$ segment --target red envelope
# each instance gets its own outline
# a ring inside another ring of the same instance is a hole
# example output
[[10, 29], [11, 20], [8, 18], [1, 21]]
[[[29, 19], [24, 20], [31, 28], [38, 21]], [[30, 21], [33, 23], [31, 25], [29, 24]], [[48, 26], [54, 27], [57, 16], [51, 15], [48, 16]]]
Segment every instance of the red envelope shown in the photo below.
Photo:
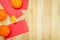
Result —
[[[28, 6], [28, 0], [22, 0], [23, 2], [23, 4], [21, 8], [19, 9], [15, 9], [11, 6], [10, 1], [11, 0], [0, 0], [0, 2], [5, 10], [6, 10], [9, 16], [14, 15], [15, 15], [17, 19], [19, 17], [23, 14], [21, 10], [22, 9], [27, 10]], [[25, 20], [21, 20], [23, 21], [20, 21], [14, 24], [10, 24], [9, 26], [11, 30], [10, 36], [9, 34], [7, 37], [5, 37], [5, 40], [7, 40], [9, 38], [22, 34], [29, 31], [28, 28], [28, 27]]]
[[5, 36], [5, 40], [12, 37], [25, 33], [29, 31], [28, 28], [28, 27], [25, 20], [23, 20], [14, 24], [9, 25], [10, 29], [11, 29], [11, 33], [6, 37]]
[[22, 0], [23, 2], [23, 4], [21, 8], [19, 9], [15, 9], [11, 6], [10, 1], [11, 0], [0, 0], [0, 2], [5, 10], [7, 11], [9, 16], [14, 15], [18, 18], [19, 17], [22, 15], [21, 9], [25, 9], [25, 11], [28, 7], [28, 0]]

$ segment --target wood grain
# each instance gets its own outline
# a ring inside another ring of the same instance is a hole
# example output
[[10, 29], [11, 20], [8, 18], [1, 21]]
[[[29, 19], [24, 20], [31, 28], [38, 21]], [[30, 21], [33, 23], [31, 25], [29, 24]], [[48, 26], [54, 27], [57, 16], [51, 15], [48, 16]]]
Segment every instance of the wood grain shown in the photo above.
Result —
[[52, 40], [52, 0], [44, 0], [44, 4], [42, 17], [42, 40]]

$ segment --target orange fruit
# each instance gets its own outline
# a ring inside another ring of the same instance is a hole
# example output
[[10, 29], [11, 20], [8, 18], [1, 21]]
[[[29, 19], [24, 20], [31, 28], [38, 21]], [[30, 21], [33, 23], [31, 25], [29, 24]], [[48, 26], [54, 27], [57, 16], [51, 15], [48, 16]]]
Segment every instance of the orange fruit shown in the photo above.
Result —
[[11, 5], [15, 8], [20, 8], [22, 5], [22, 0], [11, 0]]
[[7, 17], [7, 13], [4, 9], [0, 9], [0, 21], [2, 21], [6, 19]]
[[8, 26], [4, 25], [0, 27], [0, 35], [5, 37], [9, 35], [10, 31], [10, 28]]

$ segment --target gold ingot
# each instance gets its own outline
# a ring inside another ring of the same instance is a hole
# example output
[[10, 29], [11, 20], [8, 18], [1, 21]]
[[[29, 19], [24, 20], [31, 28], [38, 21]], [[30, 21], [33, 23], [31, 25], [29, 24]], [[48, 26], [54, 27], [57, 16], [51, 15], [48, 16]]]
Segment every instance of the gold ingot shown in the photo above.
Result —
[[11, 23], [16, 23], [16, 18], [13, 14], [10, 18], [11, 19]]

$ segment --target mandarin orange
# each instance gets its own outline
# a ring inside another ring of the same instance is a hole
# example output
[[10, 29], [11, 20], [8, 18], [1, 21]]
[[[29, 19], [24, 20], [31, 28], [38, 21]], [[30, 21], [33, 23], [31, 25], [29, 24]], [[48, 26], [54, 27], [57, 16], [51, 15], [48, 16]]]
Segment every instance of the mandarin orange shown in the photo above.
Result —
[[20, 8], [22, 5], [22, 0], [11, 0], [11, 3], [12, 7], [16, 8]]
[[0, 21], [2, 21], [6, 19], [7, 17], [7, 13], [4, 9], [0, 9]]
[[10, 28], [8, 26], [4, 25], [3, 24], [0, 28], [0, 35], [5, 37], [9, 35], [10, 33]]

